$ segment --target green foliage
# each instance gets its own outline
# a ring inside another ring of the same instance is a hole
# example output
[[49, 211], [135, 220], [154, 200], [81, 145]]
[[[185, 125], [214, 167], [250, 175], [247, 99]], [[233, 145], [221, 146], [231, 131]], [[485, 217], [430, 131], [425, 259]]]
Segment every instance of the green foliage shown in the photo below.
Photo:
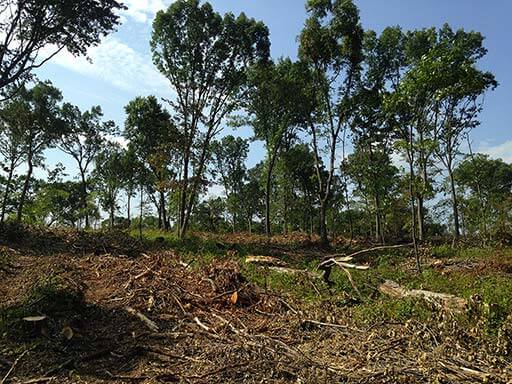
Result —
[[[2, 51], [0, 58], [0, 92], [7, 93], [5, 87], [11, 84], [21, 84], [32, 77], [31, 72], [45, 63], [49, 59], [64, 48], [74, 55], [85, 55], [88, 47], [99, 44], [101, 38], [115, 28], [120, 22], [118, 11], [126, 7], [116, 0], [51, 0], [42, 2], [38, 0], [30, 0], [21, 2], [14, 0], [6, 0], [2, 2], [0, 13], [0, 31]], [[39, 51], [45, 48], [49, 51], [40, 58]]]

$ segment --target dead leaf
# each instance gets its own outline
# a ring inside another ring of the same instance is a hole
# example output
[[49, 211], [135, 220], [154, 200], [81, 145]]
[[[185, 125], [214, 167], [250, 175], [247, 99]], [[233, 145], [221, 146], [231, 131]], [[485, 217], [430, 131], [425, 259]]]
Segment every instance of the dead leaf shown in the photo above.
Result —
[[236, 290], [231, 296], [230, 298], [230, 302], [234, 305], [237, 303], [238, 299], [238, 294]]

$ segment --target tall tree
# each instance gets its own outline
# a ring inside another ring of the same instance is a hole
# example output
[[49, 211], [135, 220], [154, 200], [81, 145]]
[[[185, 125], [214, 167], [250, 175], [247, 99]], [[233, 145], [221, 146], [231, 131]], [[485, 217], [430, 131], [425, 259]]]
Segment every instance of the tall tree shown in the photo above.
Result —
[[88, 181], [88, 174], [96, 156], [105, 144], [108, 136], [116, 133], [116, 128], [113, 121], [109, 121], [103, 122], [101, 119], [103, 114], [100, 106], [94, 106], [89, 111], [81, 112], [79, 108], [68, 103], [64, 103], [61, 113], [65, 128], [59, 140], [58, 147], [65, 153], [71, 156], [76, 162], [79, 170], [79, 174], [82, 187], [82, 208], [85, 214], [85, 227], [89, 228], [88, 197], [89, 190]]
[[173, 122], [170, 115], [153, 95], [148, 97], [138, 97], [130, 102], [125, 108], [127, 114], [124, 135], [128, 139], [139, 160], [150, 171], [154, 181], [153, 186], [159, 196], [157, 203], [160, 221], [159, 226], [168, 229], [169, 225], [166, 207], [166, 193], [171, 187], [176, 174], [176, 167], [178, 155], [177, 151], [182, 142], [181, 136]]
[[23, 132], [23, 141], [25, 145], [25, 157], [27, 169], [23, 186], [19, 200], [17, 215], [17, 220], [21, 221], [25, 202], [29, 189], [34, 168], [43, 163], [43, 153], [49, 146], [53, 145], [59, 134], [62, 129], [62, 125], [59, 119], [59, 103], [62, 98], [61, 92], [49, 82], [40, 82], [30, 89], [22, 87], [16, 95], [14, 99], [20, 106], [19, 115], [14, 117], [12, 124], [19, 124], [24, 127]]
[[31, 77], [31, 72], [35, 69], [40, 67], [64, 48], [74, 55], [85, 55], [87, 48], [100, 42], [101, 37], [113, 30], [121, 22], [117, 11], [125, 8], [121, 3], [115, 0], [51, 0], [47, 1], [33, 0], [0, 0], [0, 93], [6, 93], [6, 86], [15, 83], [22, 83]]
[[228, 208], [231, 212], [233, 232], [235, 232], [237, 227], [238, 212], [244, 203], [241, 193], [246, 173], [246, 168], [245, 163], [248, 153], [249, 145], [246, 139], [229, 135], [220, 140], [212, 142], [212, 152], [214, 164], [214, 171], [220, 175], [220, 180], [225, 190], [227, 203]]
[[423, 58], [419, 70], [425, 82], [435, 86], [435, 112], [436, 118], [435, 137], [437, 142], [436, 155], [444, 166], [449, 177], [451, 194], [454, 225], [454, 236], [457, 240], [460, 235], [460, 228], [456, 188], [453, 171], [457, 157], [460, 153], [460, 146], [469, 130], [479, 125], [477, 118], [482, 108], [484, 92], [498, 86], [493, 74], [477, 69], [477, 62], [484, 57], [487, 51], [483, 46], [483, 36], [477, 32], [454, 31], [446, 24], [439, 32], [437, 45], [429, 54]]
[[[453, 172], [453, 178], [459, 191], [458, 195], [464, 200], [463, 209], [466, 219], [466, 227], [475, 235], [488, 235], [488, 232], [501, 232], [505, 233], [510, 232], [512, 200], [512, 165], [506, 163], [500, 159], [491, 159], [488, 155], [476, 154], [472, 156], [468, 156], [456, 166]], [[475, 213], [483, 212], [482, 216]], [[450, 185], [452, 179], [448, 178]]]
[[7, 175], [5, 182], [1, 207], [0, 222], [4, 222], [8, 203], [11, 192], [11, 188], [15, 170], [25, 161], [26, 152], [24, 131], [26, 126], [30, 121], [30, 113], [24, 100], [20, 98], [4, 103], [0, 110], [0, 153], [3, 158], [3, 168]]
[[180, 213], [179, 224], [181, 237], [185, 235], [194, 203], [202, 180], [211, 140], [222, 128], [222, 122], [227, 114], [235, 110], [239, 104], [242, 86], [246, 81], [246, 68], [254, 63], [267, 61], [269, 54], [268, 30], [263, 24], [242, 14], [235, 18], [233, 14], [228, 13], [223, 17], [214, 11], [209, 3], [200, 4], [199, 0], [177, 0], [165, 11], [160, 11], [156, 16], [153, 26], [151, 45], [155, 65], [169, 80], [177, 96], [172, 104], [179, 122], [178, 126], [183, 133], [184, 138], [181, 179]]
[[[357, 8], [351, 0], [308, 0], [307, 7], [309, 15], [300, 37], [299, 58], [308, 65], [313, 77], [313, 82], [308, 91], [310, 97], [314, 102], [314, 107], [306, 117], [305, 125], [311, 137], [313, 150], [315, 157], [318, 186], [318, 199], [320, 203], [320, 230], [321, 242], [325, 245], [329, 245], [326, 222], [326, 213], [329, 203], [336, 165], [337, 150], [342, 132], [346, 127], [355, 86], [361, 68], [363, 31], [359, 21], [359, 13]], [[327, 173], [325, 177], [321, 170], [321, 158], [324, 151], [327, 155]]]
[[383, 101], [386, 95], [398, 86], [400, 79], [400, 73], [405, 63], [404, 45], [405, 37], [399, 27], [385, 29], [379, 37], [374, 31], [367, 31], [364, 36], [363, 52], [365, 57], [362, 76], [358, 81], [351, 118], [351, 128], [354, 140], [355, 150], [350, 162], [349, 172], [356, 182], [360, 192], [372, 202], [375, 220], [375, 241], [384, 243], [384, 237], [382, 221], [382, 203], [393, 181], [393, 176], [397, 171], [391, 166], [390, 155], [392, 151], [392, 130], [387, 121], [383, 105]]
[[102, 206], [109, 214], [109, 226], [111, 230], [114, 227], [115, 219], [115, 213], [118, 208], [118, 196], [123, 184], [123, 179], [119, 176], [123, 174], [123, 152], [120, 145], [108, 142], [97, 154], [95, 160], [95, 168], [93, 174], [93, 179], [99, 193], [99, 200]]
[[127, 207], [127, 217], [128, 225], [131, 225], [131, 199], [135, 196], [138, 183], [138, 175], [139, 169], [142, 165], [137, 157], [136, 151], [133, 145], [129, 145], [123, 152], [122, 160], [121, 175], [122, 182], [124, 190], [126, 194], [127, 200], [126, 209]]
[[264, 141], [267, 153], [265, 188], [265, 227], [267, 236], [271, 236], [271, 198], [273, 173], [286, 133], [299, 123], [297, 109], [301, 92], [300, 88], [302, 84], [300, 78], [302, 74], [300, 64], [295, 64], [289, 59], [284, 59], [275, 64], [271, 62], [257, 65], [250, 70], [248, 97], [244, 107], [249, 115], [249, 123], [253, 127], [255, 138]]

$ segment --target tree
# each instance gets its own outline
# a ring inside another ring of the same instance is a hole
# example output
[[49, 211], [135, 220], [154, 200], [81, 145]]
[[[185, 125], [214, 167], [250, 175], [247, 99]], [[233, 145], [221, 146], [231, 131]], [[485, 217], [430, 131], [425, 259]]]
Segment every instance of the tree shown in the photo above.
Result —
[[[305, 110], [305, 126], [311, 137], [315, 159], [318, 187], [318, 198], [320, 205], [320, 236], [323, 245], [329, 245], [326, 222], [326, 213], [329, 203], [334, 176], [337, 149], [342, 131], [346, 126], [357, 77], [361, 68], [363, 31], [359, 21], [359, 11], [351, 0], [308, 0], [307, 7], [309, 15], [300, 37], [299, 58], [307, 64], [312, 75], [313, 82], [309, 87], [304, 89], [309, 105]], [[321, 159], [324, 149], [327, 154], [327, 173], [324, 177], [321, 171]]]
[[265, 189], [265, 227], [267, 236], [271, 236], [271, 197], [273, 172], [283, 143], [283, 139], [290, 130], [300, 122], [297, 110], [299, 103], [302, 69], [300, 64], [293, 63], [290, 59], [284, 59], [275, 64], [271, 62], [258, 64], [251, 68], [249, 79], [249, 88], [245, 108], [249, 116], [249, 122], [253, 129], [255, 138], [264, 141], [267, 153]]
[[353, 154], [348, 156], [346, 171], [356, 185], [356, 191], [364, 200], [374, 215], [375, 231], [375, 241], [384, 243], [384, 227], [383, 223], [384, 209], [387, 200], [391, 200], [391, 196], [395, 191], [395, 187], [397, 183], [398, 169], [391, 164], [391, 160], [388, 154], [372, 143], [368, 145], [363, 143], [356, 146]]
[[246, 181], [242, 186], [241, 193], [241, 199], [242, 203], [241, 207], [245, 214], [245, 217], [247, 221], [249, 234], [251, 234], [253, 230], [253, 218], [261, 212], [262, 202], [264, 194], [262, 190], [260, 181], [262, 176], [263, 166], [262, 162], [257, 164], [257, 165], [247, 171], [246, 177]]
[[64, 181], [62, 177], [67, 176], [63, 173], [64, 167], [59, 163], [56, 168], [48, 172], [48, 176], [47, 180], [38, 180], [33, 198], [27, 205], [26, 214], [31, 222], [39, 224], [44, 224], [48, 226], [61, 225], [76, 227], [84, 215], [81, 204], [81, 183], [72, 181]]
[[25, 160], [26, 153], [24, 132], [26, 124], [29, 120], [28, 112], [25, 101], [19, 98], [4, 104], [0, 110], [0, 153], [3, 158], [3, 168], [7, 175], [4, 183], [4, 187], [0, 218], [0, 222], [4, 222], [8, 203], [11, 191], [11, 187], [15, 171]]
[[265, 62], [269, 55], [269, 46], [268, 31], [264, 24], [248, 18], [243, 13], [236, 17], [229, 13], [223, 17], [214, 11], [209, 3], [200, 4], [198, 0], [177, 0], [165, 11], [160, 11], [156, 16], [153, 26], [151, 45], [155, 65], [169, 80], [177, 96], [176, 101], [171, 103], [175, 111], [184, 140], [181, 177], [180, 215], [179, 220], [180, 236], [184, 236], [187, 230], [190, 216], [202, 180], [211, 140], [222, 130], [222, 122], [227, 115], [238, 107], [242, 89], [246, 81], [246, 69], [255, 62]]
[[384, 243], [384, 234], [382, 222], [383, 211], [382, 210], [383, 202], [393, 182], [394, 177], [398, 171], [391, 164], [390, 155], [392, 151], [392, 130], [387, 121], [383, 105], [384, 99], [389, 92], [398, 86], [400, 79], [400, 72], [405, 63], [404, 47], [405, 37], [399, 27], [385, 29], [379, 37], [372, 31], [366, 32], [364, 36], [363, 51], [365, 57], [364, 70], [358, 82], [354, 99], [351, 120], [351, 129], [354, 140], [355, 149], [348, 162], [348, 172], [355, 182], [360, 193], [374, 206], [375, 230], [375, 241]]
[[88, 47], [98, 44], [102, 36], [106, 35], [116, 27], [121, 21], [116, 11], [126, 8], [117, 0], [0, 0], [0, 92], [5, 94], [5, 87], [15, 83], [22, 83], [31, 78], [31, 72], [35, 69], [40, 67], [64, 48], [74, 55], [85, 55]]
[[94, 106], [89, 111], [81, 112], [79, 108], [68, 103], [64, 103], [61, 112], [62, 119], [65, 127], [58, 144], [59, 149], [73, 158], [77, 164], [82, 187], [82, 208], [85, 213], [85, 225], [87, 229], [90, 226], [87, 206], [88, 198], [88, 173], [98, 152], [104, 147], [107, 137], [115, 133], [116, 129], [113, 121], [101, 121], [103, 114], [100, 106]]
[[128, 225], [131, 225], [131, 199], [135, 196], [138, 183], [138, 176], [139, 170], [142, 166], [137, 157], [136, 151], [133, 145], [129, 145], [127, 149], [123, 151], [122, 163], [121, 172], [121, 176], [123, 187], [126, 193], [127, 199], [127, 219]]
[[122, 187], [123, 179], [119, 176], [123, 174], [123, 167], [124, 153], [118, 144], [108, 143], [97, 153], [95, 160], [95, 168], [93, 174], [94, 178], [94, 182], [99, 192], [99, 200], [102, 206], [109, 214], [109, 226], [111, 230], [114, 227], [115, 213], [118, 208], [117, 201], [118, 195]]
[[420, 73], [425, 82], [437, 85], [435, 92], [435, 98], [436, 130], [435, 135], [437, 142], [436, 155], [446, 168], [450, 182], [454, 227], [454, 236], [457, 240], [460, 235], [460, 229], [457, 196], [453, 171], [456, 159], [460, 152], [460, 146], [468, 131], [479, 125], [477, 117], [482, 108], [483, 100], [483, 95], [487, 90], [496, 88], [497, 83], [493, 75], [489, 72], [483, 72], [476, 67], [478, 60], [484, 57], [487, 51], [483, 46], [483, 36], [477, 32], [454, 31], [446, 24], [439, 32], [438, 43], [429, 55], [422, 59]]
[[[472, 156], [466, 156], [464, 160], [459, 163], [453, 171], [452, 177], [460, 191], [458, 195], [463, 201], [463, 211], [467, 228], [475, 234], [488, 235], [490, 230], [506, 232], [510, 232], [510, 210], [512, 206], [512, 165], [506, 163], [500, 159], [491, 159], [488, 155], [476, 154]], [[474, 212], [483, 212], [481, 217]], [[448, 183], [451, 184], [451, 178]]]
[[215, 166], [214, 171], [220, 175], [220, 179], [226, 193], [227, 206], [231, 213], [233, 232], [236, 232], [237, 218], [237, 214], [240, 208], [244, 203], [241, 193], [246, 173], [245, 162], [247, 158], [249, 146], [248, 141], [239, 137], [235, 138], [232, 134], [224, 137], [219, 141], [213, 141], [211, 149]]
[[138, 159], [151, 173], [154, 179], [154, 188], [159, 194], [158, 206], [159, 216], [159, 228], [169, 229], [166, 206], [166, 191], [169, 190], [176, 173], [175, 169], [178, 159], [178, 149], [182, 141], [180, 133], [172, 121], [170, 115], [157, 100], [155, 96], [138, 97], [130, 102], [125, 108], [126, 116], [124, 136], [130, 140], [132, 150], [136, 153]]
[[49, 82], [39, 82], [30, 89], [22, 87], [13, 99], [13, 103], [18, 103], [18, 114], [14, 116], [10, 116], [9, 124], [18, 126], [23, 129], [22, 141], [24, 144], [25, 152], [24, 157], [27, 164], [27, 169], [23, 186], [20, 196], [17, 212], [17, 220], [21, 221], [25, 202], [29, 189], [34, 168], [41, 164], [43, 160], [43, 152], [54, 143], [60, 133], [62, 126], [59, 119], [59, 103], [62, 98], [60, 91]]

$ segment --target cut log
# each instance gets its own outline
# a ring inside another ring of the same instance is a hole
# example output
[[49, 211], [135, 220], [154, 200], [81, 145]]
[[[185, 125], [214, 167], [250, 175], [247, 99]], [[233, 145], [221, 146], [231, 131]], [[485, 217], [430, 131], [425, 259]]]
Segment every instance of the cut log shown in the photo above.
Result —
[[276, 266], [285, 267], [287, 266], [287, 263], [275, 257], [267, 256], [247, 256], [246, 260], [245, 261], [246, 263], [250, 263], [264, 265]]
[[422, 299], [440, 306], [444, 309], [454, 312], [464, 312], [467, 307], [467, 300], [454, 295], [423, 290], [419, 290], [415, 289], [411, 290], [401, 286], [397, 283], [391, 280], [387, 280], [379, 286], [379, 291], [388, 296], [398, 298], [404, 298], [409, 297]]

